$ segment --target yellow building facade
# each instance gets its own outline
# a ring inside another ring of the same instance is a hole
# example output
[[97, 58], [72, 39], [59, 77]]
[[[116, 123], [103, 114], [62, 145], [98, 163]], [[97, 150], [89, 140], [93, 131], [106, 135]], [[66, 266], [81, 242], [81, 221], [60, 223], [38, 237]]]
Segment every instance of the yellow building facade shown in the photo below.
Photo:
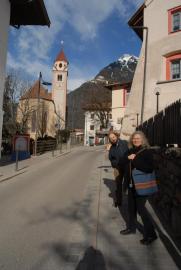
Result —
[[41, 79], [35, 82], [33, 86], [29, 89], [27, 91], [20, 99], [17, 111], [17, 121], [20, 126], [20, 130], [31, 135], [29, 136], [33, 139], [40, 137], [42, 138], [48, 136], [55, 137], [57, 131], [65, 128], [66, 124], [66, 103], [67, 89], [68, 67], [68, 62], [64, 53], [63, 49], [58, 55], [53, 66], [52, 88], [50, 92], [42, 85]]

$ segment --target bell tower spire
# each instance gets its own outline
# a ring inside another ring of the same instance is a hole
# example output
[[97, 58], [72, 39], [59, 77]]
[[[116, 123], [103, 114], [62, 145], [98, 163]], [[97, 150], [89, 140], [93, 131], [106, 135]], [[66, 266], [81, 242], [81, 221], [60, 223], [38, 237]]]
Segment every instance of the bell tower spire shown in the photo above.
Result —
[[[53, 66], [53, 72], [52, 91], [52, 97], [54, 101], [56, 109], [56, 111], [62, 121], [60, 119], [60, 128], [63, 129], [65, 128], [66, 116], [66, 108], [67, 90], [68, 70], [68, 64], [69, 64], [63, 49], [63, 47], [57, 56]], [[63, 46], [62, 42], [61, 43]]]

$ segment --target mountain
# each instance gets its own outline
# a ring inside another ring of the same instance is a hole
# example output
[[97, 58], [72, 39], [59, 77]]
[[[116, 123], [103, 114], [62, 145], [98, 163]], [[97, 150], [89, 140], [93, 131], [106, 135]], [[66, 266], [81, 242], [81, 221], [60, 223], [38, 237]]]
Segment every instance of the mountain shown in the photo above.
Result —
[[112, 82], [127, 83], [132, 81], [137, 64], [138, 60], [138, 58], [132, 55], [128, 55], [126, 54], [121, 57], [117, 61], [110, 64], [104, 68], [96, 75], [95, 79], [105, 80]]
[[87, 104], [91, 104], [92, 97], [97, 97], [98, 101], [105, 102], [103, 101], [111, 102], [112, 94], [110, 90], [105, 87], [106, 83], [111, 83], [115, 82], [124, 83], [132, 83], [133, 78], [136, 67], [138, 60], [138, 58], [132, 55], [127, 55], [125, 54], [116, 61], [110, 64], [104, 68], [97, 74], [93, 80], [88, 81], [83, 84], [78, 88], [68, 94], [67, 99], [67, 108], [68, 106], [67, 115], [67, 127], [71, 129], [84, 129], [84, 112], [83, 107]]
[[103, 101], [111, 102], [112, 95], [110, 90], [103, 85], [106, 84], [95, 80], [91, 80], [93, 81], [88, 81], [81, 85], [80, 87], [73, 91], [68, 94], [67, 103], [68, 108], [67, 119], [68, 119], [67, 124], [68, 128], [73, 129], [83, 129], [84, 127], [84, 115], [85, 111], [83, 109], [86, 105], [91, 104], [94, 102], [96, 97], [96, 102], [105, 102]]

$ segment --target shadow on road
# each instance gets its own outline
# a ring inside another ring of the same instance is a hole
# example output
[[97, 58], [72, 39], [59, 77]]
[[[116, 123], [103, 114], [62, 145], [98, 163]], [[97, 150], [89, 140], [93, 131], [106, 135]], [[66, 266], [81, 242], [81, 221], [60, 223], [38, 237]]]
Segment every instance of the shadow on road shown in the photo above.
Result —
[[[171, 242], [166, 235], [162, 232], [154, 221], [151, 216], [150, 216], [156, 228], [160, 238], [168, 252], [173, 259], [176, 265], [181, 269], [181, 258]], [[127, 227], [128, 223], [128, 199], [126, 194], [124, 192], [123, 197], [122, 206], [119, 207], [119, 211], [124, 220], [126, 224]], [[108, 188], [110, 191], [109, 196], [114, 199], [115, 197], [114, 192], [115, 194], [115, 181], [111, 179], [105, 178], [103, 178], [104, 183]], [[143, 225], [137, 221], [137, 223], [136, 225], [139, 232], [140, 230], [140, 233], [143, 233]], [[162, 219], [162, 225], [165, 226], [165, 225]], [[150, 215], [149, 212], [148, 214]], [[158, 216], [158, 213], [157, 214]]]
[[[85, 197], [82, 202], [75, 203], [65, 208], [56, 207], [49, 205], [42, 206], [36, 209], [36, 212], [29, 213], [24, 211], [22, 213], [26, 219], [26, 227], [31, 226], [36, 226], [36, 229], [41, 229], [41, 225], [42, 223], [50, 225], [56, 221], [64, 219], [73, 225], [71, 230], [68, 233], [68, 238], [62, 242], [58, 242], [56, 238], [58, 234], [65, 234], [66, 228], [62, 231], [62, 228], [56, 232], [53, 239], [51, 240], [45, 237], [44, 242], [41, 247], [48, 256], [39, 258], [39, 263], [30, 270], [40, 269], [39, 270], [47, 269], [46, 266], [47, 261], [53, 256], [58, 264], [57, 269], [66, 269], [66, 266], [70, 266], [72, 270], [107, 270], [111, 269], [116, 270], [125, 270], [127, 265], [134, 265], [134, 270], [140, 270], [140, 265], [136, 257], [132, 256], [124, 241], [120, 242], [119, 233], [117, 238], [112, 237], [112, 232], [108, 230], [107, 222], [110, 220], [110, 211], [107, 211], [107, 215], [103, 221], [100, 216], [99, 225], [100, 231], [98, 231], [98, 241], [105, 248], [101, 249], [98, 244], [94, 249], [93, 239], [95, 240], [97, 221], [92, 210], [92, 205], [95, 200], [95, 196], [91, 190]], [[155, 245], [149, 247], [149, 252], [153, 253], [149, 258], [149, 269], [160, 270], [159, 259], [159, 254], [154, 253], [154, 246]], [[110, 191], [110, 197], [113, 197], [115, 186], [114, 180], [106, 178], [103, 178], [104, 183]], [[122, 216], [127, 222], [127, 198], [125, 195], [125, 200], [122, 207], [119, 209]], [[114, 248], [115, 256], [111, 256], [112, 254], [104, 256], [99, 249], [103, 252], [106, 250], [106, 246]], [[102, 166], [103, 169], [108, 166]], [[99, 193], [98, 189], [95, 193]]]
[[100, 166], [97, 168], [102, 169], [109, 169], [113, 167], [109, 166]]
[[[83, 202], [74, 204], [74, 205], [60, 210], [45, 206], [35, 210], [38, 212], [28, 213], [23, 210], [22, 215], [26, 218], [27, 222], [25, 226], [36, 226], [36, 230], [43, 223], [54, 223], [55, 220], [60, 220], [64, 219], [70, 222], [70, 224], [74, 224], [71, 231], [69, 231], [69, 236], [64, 242], [58, 242], [55, 240], [49, 241], [45, 235], [44, 243], [42, 243], [41, 247], [47, 255], [38, 258], [39, 261], [30, 270], [41, 270], [45, 269], [48, 262], [54, 258], [57, 264], [59, 265], [57, 269], [63, 269], [67, 266], [70, 266], [72, 270], [107, 270], [111, 269], [118, 270], [125, 270], [125, 263], [134, 265], [134, 270], [140, 270], [140, 269], [124, 244], [120, 244], [119, 238], [115, 240], [112, 236], [112, 232], [108, 230], [106, 224], [104, 224], [104, 220], [100, 220], [101, 226], [101, 237], [98, 233], [99, 241], [104, 241], [105, 246], [113, 246], [116, 251], [116, 255], [112, 257], [111, 255], [105, 258], [99, 249], [91, 246], [94, 241], [96, 234], [95, 227], [97, 223], [97, 219], [95, 220], [91, 207], [92, 202], [95, 198], [93, 195], [89, 194]], [[66, 227], [63, 232], [61, 227], [60, 232], [56, 232], [56, 238], [58, 233], [65, 233]], [[77, 229], [81, 235], [77, 237]], [[110, 214], [108, 213], [108, 219]], [[122, 261], [122, 257], [125, 259]]]
[[93, 248], [94, 247], [89, 247], [85, 252], [85, 253], [83, 257], [78, 264], [75, 270], [80, 270], [84, 269], [89, 270], [106, 270], [106, 267], [104, 257], [100, 251]]

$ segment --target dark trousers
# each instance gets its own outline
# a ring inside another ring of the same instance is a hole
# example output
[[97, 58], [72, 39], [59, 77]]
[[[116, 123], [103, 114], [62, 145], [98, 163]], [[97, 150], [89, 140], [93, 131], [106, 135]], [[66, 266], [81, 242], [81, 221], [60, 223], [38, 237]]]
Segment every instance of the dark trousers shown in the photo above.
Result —
[[140, 196], [136, 195], [136, 192], [134, 188], [129, 188], [128, 191], [128, 202], [129, 220], [129, 228], [132, 230], [136, 230], [136, 214], [138, 213], [140, 216], [143, 223], [143, 234], [144, 238], [152, 237], [156, 236], [155, 230], [148, 212], [145, 206], [147, 200], [147, 196]]
[[135, 193], [135, 189], [131, 188], [128, 188], [128, 228], [133, 231], [136, 231], [136, 227], [137, 217], [136, 219], [137, 213], [136, 202], [135, 198], [136, 194]]
[[115, 199], [116, 203], [121, 204], [122, 202], [122, 191], [123, 175], [124, 175], [123, 171], [115, 169], [114, 168], [115, 184], [116, 184]]

